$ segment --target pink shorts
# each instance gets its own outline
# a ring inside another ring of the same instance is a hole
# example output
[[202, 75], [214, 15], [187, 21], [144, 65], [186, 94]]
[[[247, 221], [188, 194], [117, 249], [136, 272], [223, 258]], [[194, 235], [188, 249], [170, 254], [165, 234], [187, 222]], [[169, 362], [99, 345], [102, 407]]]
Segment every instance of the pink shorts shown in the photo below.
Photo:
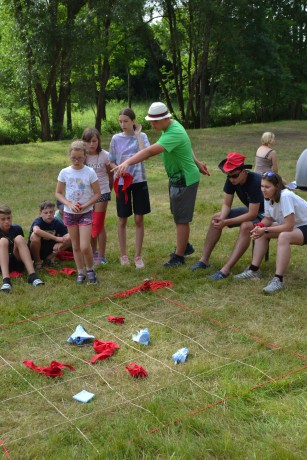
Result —
[[85, 213], [79, 214], [68, 213], [64, 211], [63, 219], [64, 223], [67, 227], [84, 226], [93, 224], [92, 223], [92, 210]]

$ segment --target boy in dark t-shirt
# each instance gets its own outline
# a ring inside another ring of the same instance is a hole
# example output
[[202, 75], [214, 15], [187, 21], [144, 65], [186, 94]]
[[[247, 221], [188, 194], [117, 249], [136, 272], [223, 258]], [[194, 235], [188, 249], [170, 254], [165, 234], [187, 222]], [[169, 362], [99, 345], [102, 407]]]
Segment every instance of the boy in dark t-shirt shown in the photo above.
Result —
[[57, 219], [54, 218], [55, 212], [55, 205], [51, 201], [45, 200], [39, 205], [40, 216], [34, 220], [31, 226], [29, 234], [29, 240], [28, 242], [31, 254], [37, 269], [42, 268], [43, 262], [50, 262], [56, 253], [66, 249], [71, 245], [70, 237], [67, 231], [67, 227]]
[[8, 206], [0, 205], [0, 266], [3, 279], [3, 283], [0, 289], [1, 292], [10, 292], [12, 288], [11, 284], [10, 275], [11, 271], [22, 271], [26, 268], [28, 275], [28, 283], [35, 287], [44, 284], [42, 280], [38, 278], [34, 270], [32, 259], [24, 237], [22, 228], [18, 225], [12, 225], [12, 215], [11, 210]]

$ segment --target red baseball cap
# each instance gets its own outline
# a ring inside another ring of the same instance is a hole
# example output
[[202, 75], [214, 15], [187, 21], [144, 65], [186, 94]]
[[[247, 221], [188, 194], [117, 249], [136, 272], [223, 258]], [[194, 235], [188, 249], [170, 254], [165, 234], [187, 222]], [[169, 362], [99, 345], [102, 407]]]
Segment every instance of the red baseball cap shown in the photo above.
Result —
[[243, 162], [247, 157], [236, 152], [232, 152], [227, 155], [226, 159], [219, 163], [218, 167], [222, 170], [222, 172], [226, 174], [236, 169], [251, 169], [253, 165], [247, 165]]

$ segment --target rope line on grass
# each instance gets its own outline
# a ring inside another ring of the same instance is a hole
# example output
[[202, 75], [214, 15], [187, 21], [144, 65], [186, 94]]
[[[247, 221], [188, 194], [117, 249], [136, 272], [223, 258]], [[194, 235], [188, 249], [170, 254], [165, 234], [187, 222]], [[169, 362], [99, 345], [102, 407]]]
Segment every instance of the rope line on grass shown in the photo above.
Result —
[[[284, 349], [284, 347], [278, 345], [264, 340], [256, 336], [251, 335], [235, 327], [216, 319], [210, 317], [205, 315], [200, 311], [191, 308], [184, 305], [177, 301], [175, 301], [165, 296], [155, 293], [155, 295], [164, 299], [188, 311], [198, 315], [210, 322], [239, 333], [249, 338], [269, 347], [277, 349]], [[290, 351], [289, 353], [294, 356], [298, 357], [302, 359], [307, 360], [307, 356], [300, 353]]]
[[180, 422], [186, 418], [196, 415], [209, 409], [224, 403], [232, 399], [239, 398], [252, 391], [254, 391], [264, 386], [269, 385], [279, 380], [286, 378], [291, 375], [295, 374], [307, 369], [307, 366], [303, 366], [302, 368], [296, 369], [280, 376], [275, 377], [271, 381], [267, 381], [263, 383], [250, 388], [250, 389], [229, 396], [221, 400], [219, 400], [202, 408], [195, 410], [185, 414], [179, 418], [173, 420], [159, 427], [157, 427], [149, 431], [148, 433], [151, 434], [155, 433], [174, 424], [176, 424]]
[[11, 460], [12, 460], [11, 456], [10, 456], [9, 452], [3, 442], [1, 438], [0, 440], [0, 444], [2, 447], [5, 453], [7, 458]]

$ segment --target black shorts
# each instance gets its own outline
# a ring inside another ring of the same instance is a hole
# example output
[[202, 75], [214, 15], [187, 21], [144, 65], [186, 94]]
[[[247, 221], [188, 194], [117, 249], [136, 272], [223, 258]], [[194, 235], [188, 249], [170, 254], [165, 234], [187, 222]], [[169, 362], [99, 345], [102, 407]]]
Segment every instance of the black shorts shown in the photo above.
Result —
[[[240, 207], [235, 207], [231, 209], [229, 215], [228, 213], [227, 219], [234, 218], [242, 215], [248, 212], [248, 208], [246, 206], [242, 206]], [[261, 221], [263, 218], [264, 217], [262, 213], [257, 214], [257, 218], [250, 222], [254, 223], [253, 224], [261, 222]], [[242, 224], [235, 224], [227, 226], [230, 228], [238, 227]]]
[[53, 248], [56, 243], [54, 240], [43, 240], [41, 241], [40, 256], [41, 260], [45, 260], [49, 255], [53, 253]]
[[24, 264], [16, 258], [14, 254], [12, 253], [13, 254], [9, 254], [9, 271], [10, 273], [14, 271], [21, 272], [25, 271], [24, 270]]
[[306, 245], [307, 243], [307, 225], [303, 225], [303, 226], [296, 227], [300, 230], [301, 230], [302, 234], [303, 232], [304, 240], [303, 245]]
[[[148, 187], [146, 180], [145, 182], [136, 183], [129, 186], [123, 193], [121, 184], [118, 188], [118, 197], [116, 197], [117, 215], [121, 218], [126, 218], [132, 215], [133, 213], [137, 215], [143, 215], [147, 214], [151, 212]], [[125, 201], [125, 197], [129, 197], [126, 203]]]

